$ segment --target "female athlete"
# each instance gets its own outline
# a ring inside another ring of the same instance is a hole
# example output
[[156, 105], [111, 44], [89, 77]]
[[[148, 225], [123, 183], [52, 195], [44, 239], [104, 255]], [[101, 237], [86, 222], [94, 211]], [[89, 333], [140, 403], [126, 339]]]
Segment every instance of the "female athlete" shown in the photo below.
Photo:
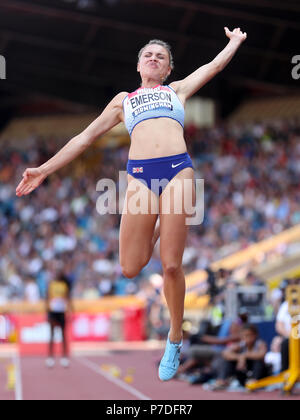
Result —
[[[225, 27], [226, 36], [231, 40], [216, 58], [184, 79], [172, 83], [168, 86], [163, 84], [173, 70], [173, 58], [169, 45], [162, 41], [156, 40], [150, 41], [139, 53], [137, 70], [140, 74], [142, 81], [141, 87], [133, 93], [121, 92], [111, 101], [100, 116], [81, 133], [73, 138], [53, 157], [38, 168], [27, 168], [23, 174], [23, 178], [16, 190], [17, 196], [27, 195], [35, 189], [51, 174], [66, 165], [78, 156], [99, 137], [121, 122], [125, 123], [131, 137], [131, 144], [127, 168], [128, 176], [128, 185], [120, 229], [120, 263], [125, 277], [134, 278], [150, 260], [156, 242], [160, 235], [160, 253], [163, 270], [164, 292], [170, 314], [170, 329], [165, 352], [159, 367], [159, 378], [164, 381], [170, 380], [175, 376], [179, 366], [180, 352], [182, 344], [182, 325], [184, 310], [185, 288], [185, 279], [182, 264], [182, 259], [188, 231], [186, 224], [186, 213], [179, 214], [174, 210], [179, 202], [188, 194], [194, 203], [195, 196], [194, 173], [192, 162], [188, 154], [184, 137], [184, 108], [186, 101], [215, 76], [230, 62], [247, 35], [237, 28], [232, 31]], [[139, 184], [140, 192], [149, 210], [140, 215], [130, 210], [130, 199], [135, 193], [134, 189], [128, 187], [133, 184]], [[167, 180], [168, 184], [154, 191], [151, 183], [152, 179]], [[172, 185], [179, 181], [184, 185], [182, 194], [171, 194]], [[163, 204], [169, 208], [169, 212], [162, 211]], [[155, 227], [159, 215], [160, 227]], [[184, 184], [183, 180], [192, 180]]]

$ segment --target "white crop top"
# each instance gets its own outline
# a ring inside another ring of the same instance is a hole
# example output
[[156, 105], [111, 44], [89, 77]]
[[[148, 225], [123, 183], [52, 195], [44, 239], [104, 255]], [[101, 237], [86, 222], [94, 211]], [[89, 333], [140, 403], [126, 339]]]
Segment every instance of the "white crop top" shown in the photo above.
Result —
[[125, 125], [131, 137], [132, 132], [136, 125], [145, 120], [157, 118], [170, 118], [176, 120], [184, 129], [185, 110], [175, 91], [169, 86], [159, 85], [153, 88], [139, 88], [134, 92], [127, 95], [123, 101], [123, 105], [125, 117]]

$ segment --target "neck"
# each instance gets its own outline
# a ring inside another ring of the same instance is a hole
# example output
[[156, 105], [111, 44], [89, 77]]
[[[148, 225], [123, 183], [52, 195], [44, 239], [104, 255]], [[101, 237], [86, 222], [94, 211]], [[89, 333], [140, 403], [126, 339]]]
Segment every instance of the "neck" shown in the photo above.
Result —
[[156, 79], [147, 78], [143, 78], [142, 81], [141, 87], [146, 88], [154, 88], [156, 86], [161, 85], [161, 81]]

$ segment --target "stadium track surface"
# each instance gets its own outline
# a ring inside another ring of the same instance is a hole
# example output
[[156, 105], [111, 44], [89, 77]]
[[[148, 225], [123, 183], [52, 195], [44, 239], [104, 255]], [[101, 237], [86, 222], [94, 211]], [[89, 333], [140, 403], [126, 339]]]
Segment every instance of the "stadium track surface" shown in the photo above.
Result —
[[[157, 376], [157, 364], [162, 353], [162, 349], [149, 349], [141, 344], [134, 345], [130, 342], [128, 346], [117, 344], [111, 346], [107, 343], [103, 345], [95, 344], [82, 345], [73, 350], [70, 369], [65, 370], [58, 363], [53, 370], [48, 370], [44, 363], [45, 359], [41, 357], [25, 357], [19, 358], [16, 350], [7, 352], [0, 350], [0, 400], [101, 400], [105, 401], [122, 400], [163, 400], [167, 401], [196, 400], [296, 400], [300, 399], [300, 392], [288, 397], [282, 395], [278, 392], [257, 392], [253, 394], [243, 393], [228, 393], [224, 392], [216, 393], [204, 391], [200, 385], [192, 386], [183, 381], [174, 380], [167, 383], [160, 382]], [[15, 364], [15, 388], [8, 391], [7, 386], [8, 379], [7, 367]], [[126, 383], [123, 379], [128, 370], [134, 368], [133, 383]], [[115, 376], [107, 370], [107, 366], [115, 366], [123, 373]]]

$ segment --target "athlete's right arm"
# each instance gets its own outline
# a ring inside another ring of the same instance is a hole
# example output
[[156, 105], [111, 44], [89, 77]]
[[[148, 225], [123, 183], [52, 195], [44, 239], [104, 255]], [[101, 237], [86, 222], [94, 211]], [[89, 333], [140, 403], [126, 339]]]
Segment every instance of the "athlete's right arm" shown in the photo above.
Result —
[[41, 184], [47, 176], [53, 173], [71, 162], [87, 149], [93, 142], [96, 139], [107, 132], [122, 121], [122, 103], [127, 94], [126, 92], [121, 92], [107, 106], [99, 117], [95, 120], [81, 133], [70, 140], [60, 151], [44, 164], [37, 168], [27, 168], [23, 174], [23, 179], [18, 186], [16, 190], [16, 195], [20, 197], [29, 194]]

